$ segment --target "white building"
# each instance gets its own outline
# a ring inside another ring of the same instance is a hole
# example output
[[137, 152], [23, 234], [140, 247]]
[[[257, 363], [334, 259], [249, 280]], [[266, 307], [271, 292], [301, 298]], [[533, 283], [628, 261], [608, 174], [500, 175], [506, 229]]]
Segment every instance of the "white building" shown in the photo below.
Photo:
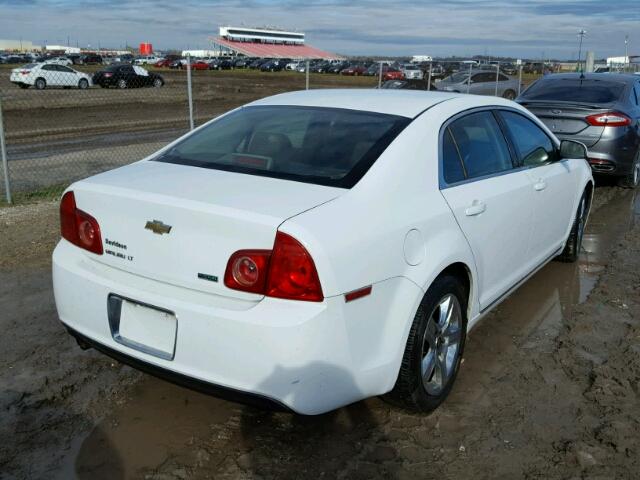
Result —
[[305, 34], [301, 32], [293, 32], [276, 29], [235, 27], [228, 26], [219, 28], [219, 36], [225, 39], [233, 41], [248, 42], [274, 43], [283, 44], [302, 45], [305, 41]]
[[65, 54], [77, 54], [81, 53], [81, 49], [77, 47], [64, 46], [58, 45], [46, 45], [45, 50], [49, 52], [62, 52]]

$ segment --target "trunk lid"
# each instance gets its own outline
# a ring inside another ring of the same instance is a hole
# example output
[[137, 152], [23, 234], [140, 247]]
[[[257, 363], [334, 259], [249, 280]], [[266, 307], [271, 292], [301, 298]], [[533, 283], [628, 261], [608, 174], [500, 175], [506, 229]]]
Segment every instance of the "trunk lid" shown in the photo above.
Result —
[[96, 218], [100, 226], [105, 253], [97, 261], [141, 276], [192, 289], [242, 299], [257, 299], [261, 296], [232, 290], [224, 286], [224, 274], [228, 260], [235, 251], [242, 249], [272, 249], [278, 226], [288, 218], [327, 202], [344, 193], [343, 189], [270, 178], [160, 162], [144, 161], [99, 175], [78, 183], [73, 187], [78, 207]]
[[560, 138], [570, 139], [580, 141], [588, 147], [595, 145], [601, 137], [605, 127], [592, 126], [586, 121], [586, 117], [596, 114], [606, 112], [611, 110], [611, 106], [607, 105], [594, 105], [575, 103], [543, 101], [524, 101], [520, 103], [535, 115], [556, 135]]

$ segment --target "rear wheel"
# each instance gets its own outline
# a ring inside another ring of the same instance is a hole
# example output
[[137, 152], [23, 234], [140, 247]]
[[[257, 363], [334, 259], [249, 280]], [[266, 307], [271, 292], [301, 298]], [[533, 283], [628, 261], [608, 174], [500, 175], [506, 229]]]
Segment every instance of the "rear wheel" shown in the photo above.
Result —
[[417, 311], [410, 331], [397, 381], [393, 389], [387, 396], [389, 400], [411, 409], [424, 412], [430, 412], [439, 406], [448, 395], [453, 385], [461, 362], [466, 336], [467, 319], [466, 315], [468, 294], [459, 280], [455, 276], [445, 275], [438, 278], [427, 291]]
[[127, 86], [127, 81], [124, 79], [120, 79], [117, 83], [118, 88], [121, 89], [126, 89], [128, 85]]
[[503, 98], [510, 100], [514, 100], [516, 97], [516, 92], [510, 89], [504, 92], [502, 96], [503, 96]]
[[570, 263], [577, 261], [581, 248], [588, 211], [589, 208], [587, 194], [585, 191], [580, 201], [570, 233], [563, 251], [556, 259], [561, 262]]
[[37, 78], [35, 82], [35, 88], [38, 90], [42, 90], [46, 88], [46, 81], [42, 78]]
[[82, 90], [87, 89], [89, 86], [88, 80], [86, 79], [81, 79], [78, 84], [78, 88]]
[[629, 188], [636, 188], [640, 182], [640, 150], [636, 156], [630, 173], [620, 178], [618, 182], [620, 187]]
[[164, 83], [162, 79], [158, 78], [157, 78], [153, 80], [153, 87], [158, 88], [162, 87]]

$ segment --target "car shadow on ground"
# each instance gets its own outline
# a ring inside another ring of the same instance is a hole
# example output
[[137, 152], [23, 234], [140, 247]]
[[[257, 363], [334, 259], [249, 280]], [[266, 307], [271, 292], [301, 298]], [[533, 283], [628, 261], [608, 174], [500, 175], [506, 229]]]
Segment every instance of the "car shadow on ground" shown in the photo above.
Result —
[[[381, 424], [388, 421], [390, 407], [377, 399], [358, 402], [324, 414], [309, 416], [286, 412], [267, 411], [253, 407], [244, 407], [240, 420], [240, 433], [243, 453], [238, 458], [238, 466], [246, 473], [262, 478], [338, 478], [371, 478], [375, 477], [394, 478], [400, 461], [398, 453], [385, 434]], [[358, 391], [355, 380], [348, 371], [319, 361], [297, 369], [276, 368], [270, 377], [264, 380], [263, 385], [270, 385], [283, 379], [302, 379], [292, 384], [289, 399], [307, 402], [313, 397], [330, 396], [334, 390]], [[323, 378], [317, 391], [301, 393], [305, 379], [314, 379], [314, 375]]]

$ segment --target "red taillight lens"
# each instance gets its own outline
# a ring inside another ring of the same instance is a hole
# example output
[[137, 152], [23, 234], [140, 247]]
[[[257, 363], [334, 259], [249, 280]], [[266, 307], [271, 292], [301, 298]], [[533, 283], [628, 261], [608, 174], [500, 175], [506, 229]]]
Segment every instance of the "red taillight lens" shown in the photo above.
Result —
[[303, 245], [294, 238], [282, 232], [277, 232], [274, 248], [271, 259], [266, 291], [266, 295], [279, 298], [313, 301], [323, 301], [323, 295], [316, 268], [312, 258]]
[[311, 256], [301, 243], [291, 236], [281, 232], [277, 232], [273, 250], [242, 250], [234, 253], [229, 260], [225, 273], [224, 283], [228, 288], [280, 298], [318, 302], [323, 300], [323, 294], [315, 265]]
[[113, 73], [109, 72], [105, 72], [104, 75], [105, 78], [108, 78], [113, 76]]
[[227, 266], [225, 273], [224, 282], [227, 287], [238, 290], [254, 293], [264, 293], [268, 270], [269, 260], [271, 254], [271, 250], [241, 250], [233, 254], [229, 260]]
[[591, 115], [586, 117], [586, 121], [593, 126], [607, 126], [612, 127], [629, 126], [632, 122], [630, 118], [619, 112], [614, 111]]
[[60, 209], [61, 236], [78, 247], [85, 249], [99, 255], [103, 254], [100, 229], [98, 222], [90, 215], [76, 207], [75, 197], [73, 191], [66, 192], [61, 200]]

